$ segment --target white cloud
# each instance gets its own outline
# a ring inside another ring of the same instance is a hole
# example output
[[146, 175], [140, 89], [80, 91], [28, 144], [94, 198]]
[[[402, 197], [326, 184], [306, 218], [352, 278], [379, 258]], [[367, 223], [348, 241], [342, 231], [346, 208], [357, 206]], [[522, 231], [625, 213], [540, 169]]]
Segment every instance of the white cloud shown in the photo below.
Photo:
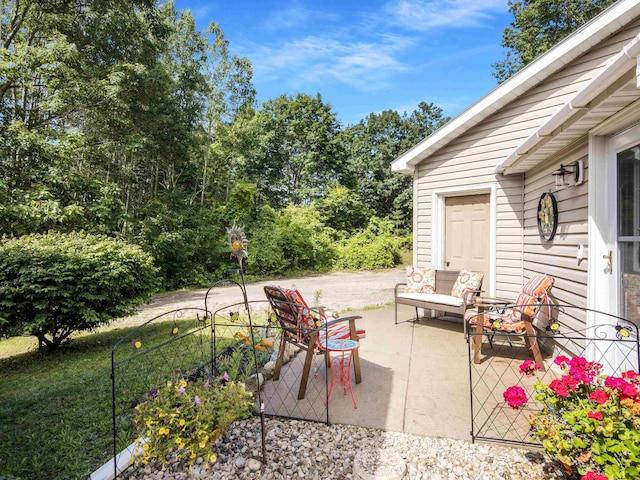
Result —
[[311, 9], [305, 7], [300, 5], [290, 5], [283, 9], [274, 12], [262, 23], [265, 29], [270, 31], [283, 30], [292, 30], [301, 29], [307, 26], [310, 22], [329, 21], [338, 20], [338, 16], [329, 12]]
[[254, 45], [250, 55], [255, 75], [264, 78], [286, 78], [290, 86], [297, 87], [301, 85], [320, 84], [329, 81], [337, 81], [364, 91], [377, 89], [387, 85], [389, 77], [398, 71], [406, 71], [408, 67], [397, 59], [398, 55], [413, 43], [405, 37], [384, 35], [374, 39], [360, 40], [341, 38], [340, 33], [311, 36], [292, 40], [277, 46]]
[[403, 0], [399, 2], [393, 1], [388, 3], [385, 9], [392, 23], [405, 29], [417, 31], [425, 31], [437, 28], [464, 28], [481, 26], [491, 19], [493, 13], [503, 13], [508, 9], [506, 0]]

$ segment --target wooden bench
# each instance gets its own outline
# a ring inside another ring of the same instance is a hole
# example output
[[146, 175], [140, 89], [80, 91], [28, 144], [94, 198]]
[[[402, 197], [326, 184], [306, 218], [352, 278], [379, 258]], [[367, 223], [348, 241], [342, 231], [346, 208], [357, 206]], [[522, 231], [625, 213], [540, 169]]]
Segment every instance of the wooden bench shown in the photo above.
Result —
[[416, 320], [419, 320], [418, 308], [429, 309], [449, 313], [458, 314], [464, 316], [465, 311], [474, 306], [474, 297], [479, 296], [481, 285], [477, 291], [469, 292], [463, 298], [453, 297], [451, 291], [459, 275], [459, 271], [455, 270], [436, 270], [435, 281], [435, 293], [406, 293], [402, 287], [408, 285], [405, 283], [400, 283], [396, 284], [394, 292], [395, 300], [395, 323], [398, 324], [398, 317], [397, 312], [399, 304], [414, 306], [416, 310]]

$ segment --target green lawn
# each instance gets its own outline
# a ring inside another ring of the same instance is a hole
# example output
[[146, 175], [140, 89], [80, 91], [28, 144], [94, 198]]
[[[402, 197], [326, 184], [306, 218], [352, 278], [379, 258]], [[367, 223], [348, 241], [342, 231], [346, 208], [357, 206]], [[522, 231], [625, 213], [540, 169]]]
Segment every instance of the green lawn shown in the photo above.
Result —
[[[69, 344], [52, 353], [41, 353], [34, 350], [35, 344], [31, 339], [20, 337], [0, 341], [0, 477], [27, 479], [83, 479], [112, 457], [113, 451], [112, 434], [111, 353], [114, 344], [133, 329], [115, 329], [108, 331], [78, 336]], [[147, 347], [167, 340], [171, 321], [145, 330], [143, 340]], [[229, 345], [234, 332], [233, 328], [218, 336], [229, 337], [218, 342], [218, 350]], [[132, 343], [128, 341], [122, 354], [126, 356], [135, 354]], [[185, 349], [178, 355], [165, 348], [166, 353], [184, 362]]]

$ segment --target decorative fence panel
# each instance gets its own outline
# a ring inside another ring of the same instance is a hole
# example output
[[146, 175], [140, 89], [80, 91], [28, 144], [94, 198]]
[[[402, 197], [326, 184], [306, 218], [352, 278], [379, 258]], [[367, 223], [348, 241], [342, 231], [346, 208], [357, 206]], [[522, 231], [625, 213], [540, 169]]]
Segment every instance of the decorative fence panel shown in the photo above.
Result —
[[115, 476], [129, 467], [128, 460], [118, 465], [118, 452], [128, 449], [137, 438], [134, 422], [135, 406], [150, 399], [154, 392], [168, 381], [180, 376], [187, 378], [196, 378], [216, 372], [212, 354], [213, 342], [211, 323], [206, 310], [198, 308], [185, 308], [166, 312], [151, 319], [122, 337], [112, 348], [112, 408], [113, 430], [114, 466]]
[[[539, 381], [548, 384], [564, 375], [559, 366], [554, 364], [554, 360], [559, 354], [569, 357], [582, 356], [588, 360], [600, 363], [603, 367], [602, 373], [609, 375], [618, 375], [623, 372], [632, 369], [637, 371], [640, 360], [640, 350], [636, 325], [624, 319], [601, 312], [567, 305], [553, 305], [553, 320], [542, 329], [536, 328], [535, 339], [543, 352], [544, 364], [535, 377], [523, 375], [520, 370], [523, 361], [532, 359], [531, 352], [526, 346], [527, 335], [508, 333], [485, 328], [482, 333], [468, 332], [471, 405], [471, 435], [473, 440], [496, 441], [524, 445], [539, 446], [540, 444], [530, 437], [529, 417], [540, 411], [544, 405], [534, 399], [534, 383]], [[518, 409], [513, 409], [506, 403], [503, 394], [507, 388], [516, 385], [522, 387], [530, 400], [527, 404]], [[480, 354], [476, 355], [475, 346], [481, 344]], [[509, 305], [505, 308], [518, 308], [518, 305]]]
[[[279, 380], [273, 380], [273, 371], [282, 335], [281, 325], [271, 316], [266, 300], [250, 302], [246, 300], [244, 287], [237, 282], [225, 280], [217, 283], [207, 291], [203, 308], [187, 308], [168, 311], [149, 320], [124, 335], [112, 348], [112, 373], [113, 461], [114, 477], [128, 472], [130, 455], [121, 455], [117, 452], [133, 452], [137, 435], [134, 423], [135, 406], [150, 399], [159, 387], [176, 378], [196, 379], [208, 376], [219, 377], [226, 374], [229, 379], [245, 382], [247, 390], [254, 392], [256, 411], [271, 416], [329, 423], [327, 399], [329, 371], [321, 354], [315, 356], [305, 396], [302, 400], [297, 399], [304, 356], [287, 344], [284, 363]], [[212, 310], [211, 296], [215, 287], [230, 284], [241, 288], [244, 301]], [[264, 428], [263, 424], [263, 458], [264, 454]]]

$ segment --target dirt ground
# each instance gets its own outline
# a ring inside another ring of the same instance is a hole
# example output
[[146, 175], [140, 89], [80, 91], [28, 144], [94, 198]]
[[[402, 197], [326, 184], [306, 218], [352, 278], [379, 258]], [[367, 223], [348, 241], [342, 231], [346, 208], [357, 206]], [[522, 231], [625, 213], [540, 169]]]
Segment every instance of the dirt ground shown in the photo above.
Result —
[[[407, 280], [404, 267], [381, 271], [339, 272], [279, 280], [262, 281], [246, 284], [248, 301], [266, 300], [262, 289], [266, 285], [274, 284], [289, 288], [296, 287], [310, 305], [316, 304], [316, 295], [320, 296], [317, 303], [338, 312], [357, 310], [390, 304], [394, 299], [394, 285]], [[208, 289], [199, 289], [190, 291], [163, 294], [154, 298], [150, 304], [142, 306], [138, 314], [112, 323], [110, 327], [120, 327], [137, 325], [164, 312], [175, 309], [191, 307], [204, 308], [204, 300]], [[227, 284], [211, 288], [207, 298], [208, 309], [214, 311], [218, 308], [243, 301], [241, 291], [236, 285]]]

